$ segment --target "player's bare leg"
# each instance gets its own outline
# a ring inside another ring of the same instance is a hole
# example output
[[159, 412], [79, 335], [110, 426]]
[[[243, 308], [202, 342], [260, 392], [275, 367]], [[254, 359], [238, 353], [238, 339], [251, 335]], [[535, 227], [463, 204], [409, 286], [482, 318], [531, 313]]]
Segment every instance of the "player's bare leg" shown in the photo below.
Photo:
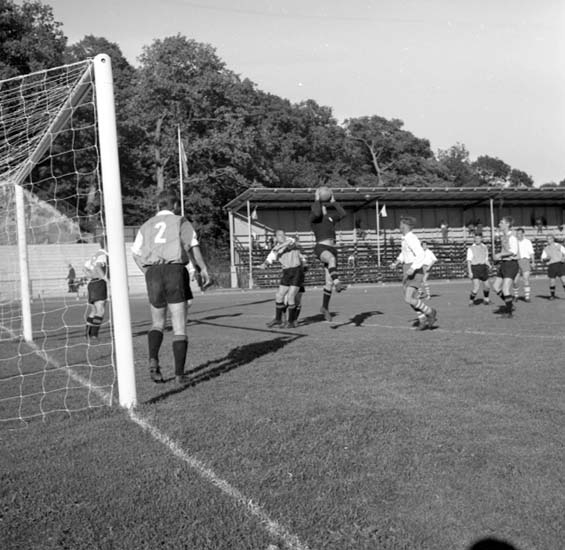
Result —
[[422, 282], [421, 292], [424, 299], [431, 299], [431, 295], [430, 286], [428, 282], [429, 274], [429, 273], [428, 269], [424, 269], [424, 272]]
[[286, 296], [288, 303], [288, 318], [286, 328], [296, 328], [296, 315], [297, 311], [296, 304], [296, 299], [299, 293], [299, 286], [290, 286], [288, 292]]
[[92, 338], [99, 338], [99, 332], [105, 313], [105, 308], [106, 300], [101, 300], [88, 305], [87, 315], [86, 322], [86, 335], [89, 339]]
[[276, 292], [275, 299], [275, 315], [274, 319], [267, 324], [267, 328], [272, 328], [281, 327], [283, 324], [283, 314], [285, 310], [285, 298], [288, 292], [289, 287], [284, 285], [280, 285]]
[[331, 298], [333, 286], [333, 280], [327, 268], [325, 268], [325, 283], [323, 289], [323, 299], [322, 306], [320, 310], [326, 321], [331, 322], [332, 318], [331, 314], [329, 310], [329, 303]]
[[157, 308], [151, 305], [152, 326], [148, 333], [148, 347], [150, 376], [152, 381], [156, 383], [160, 383], [164, 382], [160, 368], [159, 359], [159, 352], [163, 339], [163, 333], [165, 328], [167, 308]]
[[303, 287], [299, 288], [297, 293], [295, 297], [295, 304], [296, 308], [294, 321], [297, 323], [301, 310], [301, 304], [304, 291]]
[[491, 287], [489, 279], [483, 281], [483, 297], [484, 295], [483, 303], [487, 306], [490, 302], [490, 293]]
[[320, 260], [323, 262], [331, 280], [332, 287], [335, 287], [336, 292], [340, 292], [348, 288], [344, 284], [340, 282], [339, 277], [337, 271], [337, 258], [328, 250], [324, 250], [320, 255]]
[[418, 313], [418, 329], [423, 330], [432, 327], [437, 318], [437, 314], [436, 310], [425, 304], [422, 300], [417, 297], [418, 289], [407, 285], [404, 291], [404, 300], [409, 305]]
[[475, 304], [476, 297], [480, 289], [480, 279], [476, 278], [472, 278], [472, 289], [469, 298], [469, 306], [474, 306]]
[[169, 310], [171, 315], [171, 319], [173, 331], [173, 341], [172, 345], [174, 361], [176, 382], [180, 385], [184, 385], [188, 382], [185, 378], [185, 367], [188, 345], [188, 341], [186, 333], [186, 325], [187, 305], [184, 301], [179, 303], [169, 304]]
[[513, 301], [512, 289], [514, 280], [513, 278], [508, 278], [496, 277], [496, 278], [493, 284], [493, 289], [498, 296], [504, 301], [504, 305], [501, 311], [504, 317], [508, 318], [512, 317]]

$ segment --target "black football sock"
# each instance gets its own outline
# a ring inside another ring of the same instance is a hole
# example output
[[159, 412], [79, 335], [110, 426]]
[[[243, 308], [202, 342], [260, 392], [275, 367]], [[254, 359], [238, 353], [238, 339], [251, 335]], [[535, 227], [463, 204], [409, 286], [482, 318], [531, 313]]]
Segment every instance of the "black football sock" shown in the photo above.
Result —
[[470, 298], [469, 299], [474, 302], [476, 298], [477, 294], [475, 292], [471, 292], [470, 294]]
[[276, 302], [275, 305], [275, 319], [280, 322], [282, 319], [283, 312], [285, 311], [285, 304], [282, 302]]
[[101, 316], [97, 316], [95, 315], [92, 320], [91, 335], [95, 337], [98, 337], [101, 324], [103, 319]]
[[93, 325], [93, 318], [94, 317], [90, 316], [86, 318], [86, 329], [85, 334], [88, 336], [93, 336], [93, 331], [92, 333]]
[[488, 290], [483, 290], [483, 294], [485, 299], [488, 299], [489, 297], [490, 291]]
[[159, 352], [163, 339], [163, 332], [159, 330], [153, 329], [148, 332], [148, 347], [149, 359], [152, 360], [158, 361]]
[[553, 297], [555, 297], [556, 289], [556, 285], [552, 286], [550, 286], [550, 295]]
[[325, 310], [329, 308], [330, 299], [332, 294], [332, 291], [325, 288], [324, 287], [323, 294], [323, 299], [322, 306]]
[[506, 311], [507, 313], [511, 313], [513, 308], [513, 298], [512, 294], [508, 295], [504, 295], [503, 299], [504, 299]]
[[287, 319], [290, 324], [296, 320], [296, 306], [294, 305], [289, 305], [288, 308], [288, 315]]
[[330, 276], [334, 282], [338, 280], [339, 277], [337, 272], [337, 268], [335, 267], [330, 267], [332, 268], [328, 268], [328, 269]]
[[175, 366], [175, 375], [180, 376], [184, 374], [185, 368], [185, 364], [187, 352], [188, 342], [185, 336], [174, 336], [174, 340], [172, 345], [173, 349], [174, 362]]

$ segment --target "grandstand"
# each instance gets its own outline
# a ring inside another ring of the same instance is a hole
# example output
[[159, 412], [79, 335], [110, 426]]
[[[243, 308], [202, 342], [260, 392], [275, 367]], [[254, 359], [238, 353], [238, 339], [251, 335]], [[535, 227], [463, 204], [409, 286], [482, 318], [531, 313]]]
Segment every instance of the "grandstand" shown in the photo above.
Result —
[[[565, 219], [565, 194], [562, 188], [462, 188], [338, 188], [333, 190], [336, 198], [348, 212], [348, 216], [338, 225], [339, 261], [340, 278], [350, 283], [371, 283], [398, 279], [398, 274], [388, 266], [396, 257], [400, 249], [399, 218], [404, 215], [414, 216], [418, 222], [416, 231], [420, 237], [427, 240], [439, 260], [432, 272], [431, 277], [449, 279], [465, 277], [467, 272], [465, 261], [466, 247], [478, 225], [486, 242], [494, 248], [497, 235], [496, 225], [500, 217], [509, 215], [514, 218], [516, 226], [523, 226], [527, 236], [534, 244], [537, 258], [541, 253], [547, 234], [554, 233], [558, 240], [563, 240]], [[314, 189], [263, 188], [250, 188], [225, 205], [229, 215], [231, 263], [231, 286], [265, 287], [278, 285], [279, 269], [275, 266], [265, 271], [255, 272], [252, 267], [261, 263], [266, 255], [274, 230], [281, 227], [301, 242], [309, 259], [313, 260], [312, 250], [314, 243], [308, 220], [309, 209], [313, 199]], [[307, 275], [307, 284], [320, 284], [323, 280], [323, 271], [319, 263], [311, 261], [312, 268]], [[449, 226], [447, 235], [442, 234], [440, 226], [443, 221]]]

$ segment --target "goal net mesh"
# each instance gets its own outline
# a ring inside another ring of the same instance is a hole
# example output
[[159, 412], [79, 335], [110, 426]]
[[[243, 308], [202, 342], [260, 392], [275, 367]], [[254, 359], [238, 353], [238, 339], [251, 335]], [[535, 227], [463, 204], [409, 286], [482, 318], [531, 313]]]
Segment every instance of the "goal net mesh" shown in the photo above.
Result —
[[[25, 426], [30, 421], [111, 404], [115, 379], [113, 334], [109, 301], [98, 338], [85, 338], [85, 318], [89, 315], [86, 294], [88, 279], [84, 270], [85, 263], [98, 251], [105, 232], [100, 171], [93, 65], [91, 60], [0, 82], [0, 428]], [[23, 196], [23, 222], [27, 260], [33, 342], [24, 341], [21, 282], [22, 228], [18, 234], [17, 193]]]

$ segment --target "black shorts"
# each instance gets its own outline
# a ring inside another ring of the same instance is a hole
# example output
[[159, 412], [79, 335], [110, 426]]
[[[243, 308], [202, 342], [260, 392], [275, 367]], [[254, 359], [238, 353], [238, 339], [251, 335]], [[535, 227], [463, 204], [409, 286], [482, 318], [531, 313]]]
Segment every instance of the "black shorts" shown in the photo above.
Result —
[[481, 281], [487, 281], [489, 277], [489, 270], [487, 264], [478, 264], [474, 265], [471, 265], [471, 268], [473, 279], [477, 279]]
[[565, 263], [561, 262], [555, 262], [548, 265], [548, 277], [551, 278], [556, 278], [561, 277], [565, 275]]
[[93, 279], [88, 283], [87, 288], [87, 297], [88, 303], [92, 304], [99, 301], [103, 301], [107, 300], [108, 296], [107, 291], [107, 282], [103, 279]]
[[321, 255], [324, 251], [328, 251], [335, 257], [336, 261], [336, 267], [337, 265], [337, 261], [338, 255], [337, 248], [333, 246], [318, 243], [318, 244], [315, 245], [314, 250], [314, 254], [325, 265], [327, 264], [321, 260]]
[[505, 260], [500, 263], [497, 274], [497, 278], [508, 279], [506, 278], [514, 279], [519, 272], [519, 265], [517, 260]]
[[283, 269], [281, 278], [280, 283], [281, 286], [290, 286], [303, 287], [304, 281], [304, 270], [302, 266], [295, 267]]
[[146, 285], [150, 304], [156, 308], [163, 308], [170, 304], [175, 304], [185, 302], [193, 298], [190, 286], [190, 277], [187, 269], [181, 264], [157, 264], [149, 266], [145, 273]]

